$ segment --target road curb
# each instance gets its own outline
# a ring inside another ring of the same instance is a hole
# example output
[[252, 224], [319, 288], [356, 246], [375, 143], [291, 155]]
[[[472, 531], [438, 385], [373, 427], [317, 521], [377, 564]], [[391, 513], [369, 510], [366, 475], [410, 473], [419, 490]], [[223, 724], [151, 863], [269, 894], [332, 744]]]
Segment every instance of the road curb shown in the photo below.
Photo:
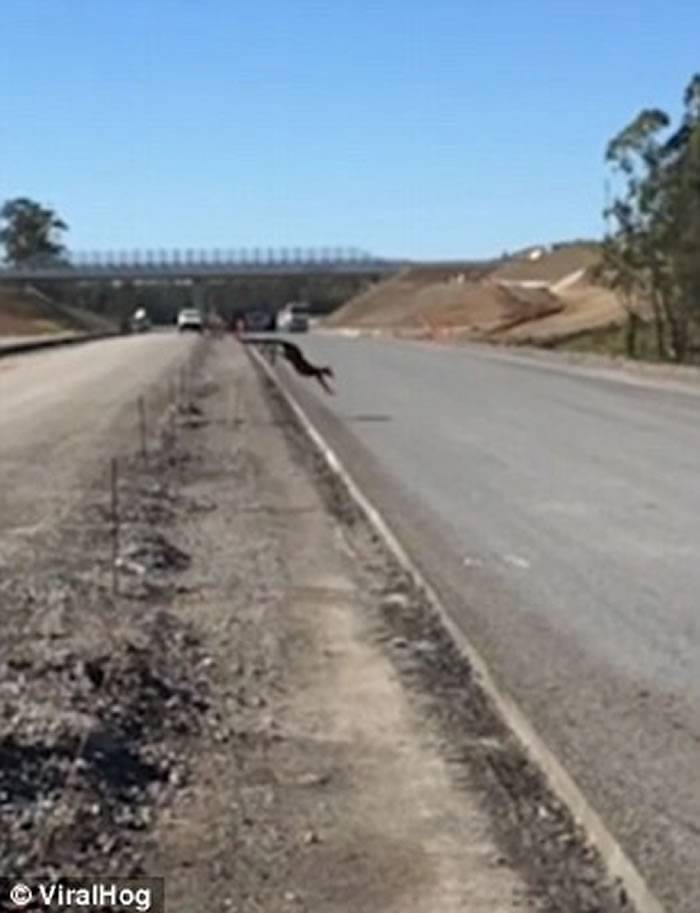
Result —
[[0, 342], [0, 358], [38, 351], [43, 349], [74, 345], [115, 337], [121, 335], [116, 332], [112, 333], [104, 332], [106, 333], [82, 334], [72, 336], [56, 338], [50, 338], [27, 342], [16, 343], [5, 346]]
[[380, 512], [365, 495], [345, 467], [337, 454], [327, 442], [273, 369], [257, 351], [250, 351], [251, 357], [280, 394], [330, 471], [337, 478], [402, 568], [422, 591], [458, 648], [470, 665], [481, 687], [506, 725], [515, 736], [531, 760], [542, 772], [551, 790], [566, 806], [598, 851], [609, 874], [621, 884], [638, 913], [668, 913], [652, 892], [643, 876], [612, 834], [571, 776], [538, 734], [513, 699], [498, 686], [482, 656], [450, 616], [436, 592], [406, 551]]

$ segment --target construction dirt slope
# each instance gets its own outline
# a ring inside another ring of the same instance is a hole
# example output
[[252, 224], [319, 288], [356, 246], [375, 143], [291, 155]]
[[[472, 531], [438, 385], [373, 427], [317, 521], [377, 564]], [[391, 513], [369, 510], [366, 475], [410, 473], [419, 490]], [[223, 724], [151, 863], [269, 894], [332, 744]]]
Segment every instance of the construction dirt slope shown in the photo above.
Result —
[[20, 337], [56, 333], [105, 330], [113, 328], [111, 323], [105, 319], [79, 309], [58, 304], [36, 290], [27, 290], [10, 287], [0, 288], [0, 337]]
[[375, 285], [352, 299], [325, 321], [326, 326], [404, 332], [414, 334], [442, 334], [515, 343], [552, 344], [590, 330], [612, 325], [620, 321], [623, 309], [615, 295], [594, 283], [591, 277], [591, 268], [597, 260], [596, 247], [589, 244], [569, 244], [546, 250], [536, 250], [488, 265], [455, 265], [438, 268], [413, 268]]
[[514, 256], [507, 259], [497, 266], [493, 275], [500, 280], [557, 282], [576, 271], [589, 268], [597, 262], [599, 255], [596, 246], [592, 244], [564, 244], [548, 250], [541, 248], [542, 255], [537, 257], [537, 249], [528, 252], [534, 256]]

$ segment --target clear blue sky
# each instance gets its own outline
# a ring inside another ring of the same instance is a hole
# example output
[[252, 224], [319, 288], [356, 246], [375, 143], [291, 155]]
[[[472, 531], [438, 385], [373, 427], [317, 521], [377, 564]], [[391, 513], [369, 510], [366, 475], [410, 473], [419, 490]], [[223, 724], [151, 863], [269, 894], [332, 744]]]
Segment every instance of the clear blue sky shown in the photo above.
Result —
[[2, 126], [0, 134], [0, 198], [26, 194], [56, 207], [71, 225], [70, 247], [84, 249], [184, 246], [355, 245], [379, 254], [424, 257], [488, 255], [534, 242], [600, 234], [603, 196], [603, 151], [607, 139], [643, 106], [660, 106], [675, 114], [690, 73], [700, 69], [700, 2], [696, 0], [486, 0], [267, 0], [2, 0], [0, 15], [0, 84], [2, 88]]

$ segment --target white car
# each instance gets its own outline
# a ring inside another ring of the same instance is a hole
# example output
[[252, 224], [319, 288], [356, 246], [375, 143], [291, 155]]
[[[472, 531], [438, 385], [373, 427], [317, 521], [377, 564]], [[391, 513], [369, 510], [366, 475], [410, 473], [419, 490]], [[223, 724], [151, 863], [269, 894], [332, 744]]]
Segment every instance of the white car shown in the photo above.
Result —
[[195, 308], [185, 308], [179, 311], [177, 318], [177, 327], [180, 332], [187, 331], [203, 332], [204, 326], [204, 321], [201, 312]]
[[277, 314], [277, 329], [283, 332], [304, 332], [308, 331], [309, 325], [309, 310], [307, 306], [303, 304], [289, 304]]
[[131, 332], [147, 332], [152, 327], [146, 311], [144, 308], [138, 308], [132, 316], [130, 323]]

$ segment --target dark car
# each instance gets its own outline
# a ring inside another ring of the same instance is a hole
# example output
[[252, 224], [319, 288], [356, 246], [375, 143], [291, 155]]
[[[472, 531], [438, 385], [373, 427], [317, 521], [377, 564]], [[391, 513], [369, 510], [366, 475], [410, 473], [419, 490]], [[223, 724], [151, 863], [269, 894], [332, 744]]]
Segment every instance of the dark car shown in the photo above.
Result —
[[258, 310], [249, 312], [245, 315], [245, 326], [247, 331], [254, 332], [263, 332], [274, 331], [275, 327], [275, 322], [274, 315], [262, 310]]

